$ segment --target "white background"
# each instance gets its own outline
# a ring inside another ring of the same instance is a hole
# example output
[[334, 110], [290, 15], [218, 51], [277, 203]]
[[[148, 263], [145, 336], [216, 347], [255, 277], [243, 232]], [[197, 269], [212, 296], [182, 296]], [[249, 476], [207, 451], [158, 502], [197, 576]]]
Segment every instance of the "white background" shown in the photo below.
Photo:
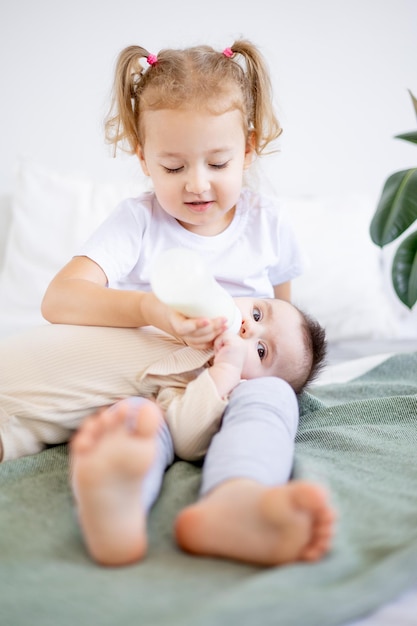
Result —
[[387, 175], [394, 170], [414, 166], [417, 161], [417, 147], [393, 138], [394, 134], [415, 128], [416, 120], [407, 89], [417, 92], [417, 2], [412, 0], [191, 0], [39, 0], [0, 0], [0, 56], [1, 104], [0, 194], [11, 192], [18, 155], [24, 155], [64, 172], [79, 173], [99, 180], [130, 177], [139, 171], [135, 158], [123, 156], [113, 159], [103, 139], [102, 122], [108, 106], [115, 58], [125, 45], [140, 44], [156, 54], [161, 47], [179, 47], [206, 42], [221, 50], [242, 35], [259, 45], [270, 66], [279, 115], [284, 131], [278, 154], [263, 161], [274, 188], [283, 195], [302, 195], [362, 193], [377, 195]]

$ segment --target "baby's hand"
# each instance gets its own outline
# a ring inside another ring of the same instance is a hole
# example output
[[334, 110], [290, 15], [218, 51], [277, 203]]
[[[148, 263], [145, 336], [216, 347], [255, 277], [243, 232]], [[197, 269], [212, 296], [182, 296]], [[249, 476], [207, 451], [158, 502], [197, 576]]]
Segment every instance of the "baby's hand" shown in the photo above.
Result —
[[240, 382], [243, 369], [247, 354], [248, 344], [250, 342], [245, 342], [242, 338], [234, 333], [226, 331], [216, 339], [214, 345], [215, 353], [214, 362], [211, 368], [209, 368], [209, 373], [215, 384], [220, 397], [226, 398], [231, 392]]
[[233, 366], [241, 372], [243, 368], [247, 355], [247, 351], [248, 347], [246, 342], [237, 334], [226, 331], [217, 338], [214, 343], [215, 356], [214, 361], [215, 364], [225, 363]]

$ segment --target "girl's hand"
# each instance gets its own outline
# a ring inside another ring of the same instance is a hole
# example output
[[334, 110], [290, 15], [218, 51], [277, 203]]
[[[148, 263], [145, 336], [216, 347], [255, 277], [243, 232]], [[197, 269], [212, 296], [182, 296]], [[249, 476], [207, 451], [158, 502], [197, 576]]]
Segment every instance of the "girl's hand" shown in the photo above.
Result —
[[187, 345], [196, 349], [209, 349], [213, 347], [213, 344], [217, 337], [226, 331], [226, 318], [216, 318], [212, 319], [204, 318], [188, 318], [178, 312], [174, 312], [172, 323], [176, 336], [180, 337]]
[[189, 318], [178, 312], [162, 302], [152, 293], [148, 293], [142, 295], [142, 307], [143, 315], [147, 320], [149, 325], [155, 326], [161, 330], [182, 340], [189, 346], [198, 349], [208, 349], [213, 347], [214, 340], [226, 330], [227, 319], [223, 318]]

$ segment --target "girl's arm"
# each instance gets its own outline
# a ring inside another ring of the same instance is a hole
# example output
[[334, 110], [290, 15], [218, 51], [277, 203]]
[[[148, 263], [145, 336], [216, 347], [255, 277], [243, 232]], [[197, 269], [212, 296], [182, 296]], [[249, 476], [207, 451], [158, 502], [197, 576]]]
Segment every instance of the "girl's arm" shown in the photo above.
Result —
[[274, 286], [274, 292], [275, 298], [288, 301], [289, 303], [291, 300], [291, 281], [287, 281], [287, 282], [279, 284]]
[[87, 257], [75, 257], [61, 269], [51, 282], [47, 289], [42, 302], [41, 309], [43, 316], [50, 322], [55, 323], [74, 324], [98, 326], [109, 326], [132, 327], [146, 325], [141, 309], [142, 292], [122, 291], [107, 288], [107, 278], [100, 266]]
[[210, 346], [215, 337], [224, 330], [225, 323], [221, 319], [211, 320], [200, 318], [187, 318], [159, 301], [153, 293], [107, 288], [107, 278], [101, 267], [87, 257], [74, 257], [53, 279], [47, 289], [41, 306], [42, 314], [49, 322], [65, 324], [122, 327], [136, 327], [152, 325], [174, 336], [181, 338], [189, 345], [198, 349], [204, 349]]

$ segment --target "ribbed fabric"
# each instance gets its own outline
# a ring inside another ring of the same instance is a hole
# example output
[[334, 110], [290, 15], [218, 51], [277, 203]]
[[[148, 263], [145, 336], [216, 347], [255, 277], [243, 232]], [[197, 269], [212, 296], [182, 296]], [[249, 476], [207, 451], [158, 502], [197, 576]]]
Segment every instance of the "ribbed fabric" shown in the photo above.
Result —
[[166, 418], [171, 430], [177, 454], [186, 460], [197, 459], [203, 455], [213, 434], [218, 427], [226, 402], [218, 396], [216, 388], [205, 370], [205, 365], [212, 355], [210, 351], [193, 350], [173, 338], [150, 327], [142, 329], [130, 329], [59, 325], [46, 325], [6, 339], [0, 343], [0, 434], [4, 451], [4, 460], [38, 452], [47, 444], [55, 444], [67, 441], [71, 433], [89, 413], [127, 397], [141, 395], [156, 399], [166, 411]]

